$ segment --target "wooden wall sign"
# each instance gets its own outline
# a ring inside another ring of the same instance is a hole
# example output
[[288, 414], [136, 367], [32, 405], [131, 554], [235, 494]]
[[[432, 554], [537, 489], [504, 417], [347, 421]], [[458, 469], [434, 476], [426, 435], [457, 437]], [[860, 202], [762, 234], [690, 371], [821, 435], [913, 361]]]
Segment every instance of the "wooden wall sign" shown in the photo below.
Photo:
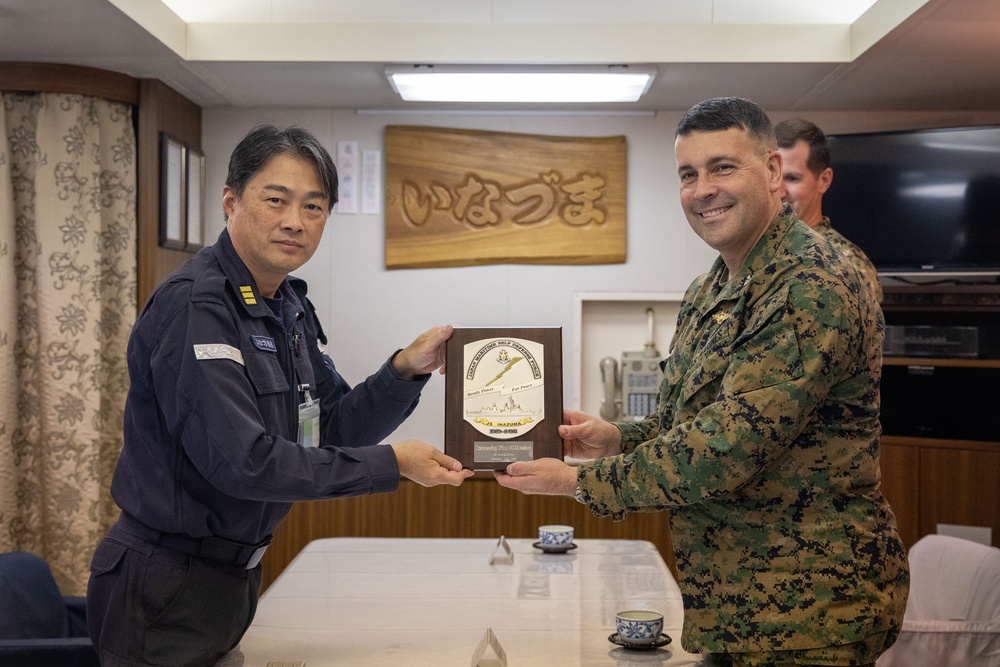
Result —
[[504, 263], [556, 264], [602, 264], [626, 261], [626, 137], [578, 138], [408, 126], [387, 126], [385, 132], [386, 268], [438, 267]]

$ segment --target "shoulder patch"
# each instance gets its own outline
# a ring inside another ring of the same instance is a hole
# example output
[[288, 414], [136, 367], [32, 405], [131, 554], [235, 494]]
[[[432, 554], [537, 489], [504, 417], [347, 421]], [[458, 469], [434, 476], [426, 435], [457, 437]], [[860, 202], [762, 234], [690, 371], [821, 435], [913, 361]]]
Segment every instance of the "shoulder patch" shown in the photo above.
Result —
[[193, 346], [195, 354], [197, 360], [228, 359], [235, 361], [241, 365], [245, 365], [243, 355], [239, 349], [226, 344], [197, 344]]

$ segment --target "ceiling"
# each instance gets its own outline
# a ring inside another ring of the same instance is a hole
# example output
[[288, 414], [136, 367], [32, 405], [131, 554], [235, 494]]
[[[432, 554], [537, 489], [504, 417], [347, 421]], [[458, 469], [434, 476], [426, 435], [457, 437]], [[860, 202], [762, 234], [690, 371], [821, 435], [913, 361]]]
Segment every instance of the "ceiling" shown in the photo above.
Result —
[[[162, 81], [202, 107], [320, 107], [377, 110], [456, 109], [456, 105], [403, 103], [389, 87], [383, 72], [388, 64], [435, 63], [654, 64], [659, 72], [644, 99], [631, 104], [532, 106], [531, 111], [682, 110], [710, 96], [744, 96], [774, 110], [987, 110], [1000, 108], [1000, 4], [995, 0], [723, 0], [163, 0], [0, 0], [0, 61], [53, 62], [91, 66]], [[845, 20], [830, 13], [834, 7], [856, 12]]]

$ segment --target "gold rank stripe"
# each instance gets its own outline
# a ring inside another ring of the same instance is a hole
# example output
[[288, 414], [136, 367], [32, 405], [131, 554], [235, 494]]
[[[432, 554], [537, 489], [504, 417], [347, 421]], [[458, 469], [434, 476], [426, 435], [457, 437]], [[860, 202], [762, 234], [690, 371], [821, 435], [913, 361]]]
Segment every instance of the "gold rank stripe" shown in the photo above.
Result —
[[256, 305], [257, 301], [255, 295], [254, 295], [252, 286], [244, 285], [239, 288], [244, 300], [247, 305]]

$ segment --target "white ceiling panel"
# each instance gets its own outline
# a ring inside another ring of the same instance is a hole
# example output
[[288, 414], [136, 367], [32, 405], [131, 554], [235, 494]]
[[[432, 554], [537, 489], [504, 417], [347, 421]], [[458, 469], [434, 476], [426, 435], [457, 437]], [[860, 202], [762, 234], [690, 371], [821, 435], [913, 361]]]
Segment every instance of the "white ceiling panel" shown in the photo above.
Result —
[[[778, 0], [345, 0], [169, 0], [188, 4], [177, 11], [197, 11], [197, 22], [188, 24], [157, 0], [0, 0], [0, 61], [58, 62], [105, 68], [142, 78], [157, 78], [201, 106], [295, 106], [414, 110], [440, 109], [441, 105], [403, 103], [391, 90], [382, 72], [385, 65], [419, 62], [462, 63], [640, 64], [657, 66], [658, 75], [646, 96], [637, 103], [622, 105], [551, 107], [545, 110], [679, 110], [712, 95], [743, 95], [769, 108], [792, 110], [988, 110], [1000, 107], [1000, 0], [881, 0], [851, 26], [800, 13], [802, 8], [827, 9], [840, 1]], [[809, 23], [775, 26], [777, 13], [786, 21], [799, 16]], [[863, 5], [847, 0], [859, 12]]]
[[879, 0], [834, 0], [830, 1], [776, 0], [714, 0], [714, 22], [719, 23], [788, 25], [793, 24], [807, 25], [816, 24], [840, 24], [851, 25]]
[[258, 22], [327, 23], [501, 23], [645, 23], [834, 24], [851, 24], [878, 0], [673, 0], [363, 0], [148, 0], [150, 2], [161, 1], [187, 23], [239, 23]]
[[493, 18], [496, 23], [539, 23], [555, 25], [562, 24], [587, 24], [591, 23], [607, 25], [620, 24], [710, 24], [712, 20], [712, 3], [705, 0], [618, 0], [614, 2], [605, 0], [493, 0]]

